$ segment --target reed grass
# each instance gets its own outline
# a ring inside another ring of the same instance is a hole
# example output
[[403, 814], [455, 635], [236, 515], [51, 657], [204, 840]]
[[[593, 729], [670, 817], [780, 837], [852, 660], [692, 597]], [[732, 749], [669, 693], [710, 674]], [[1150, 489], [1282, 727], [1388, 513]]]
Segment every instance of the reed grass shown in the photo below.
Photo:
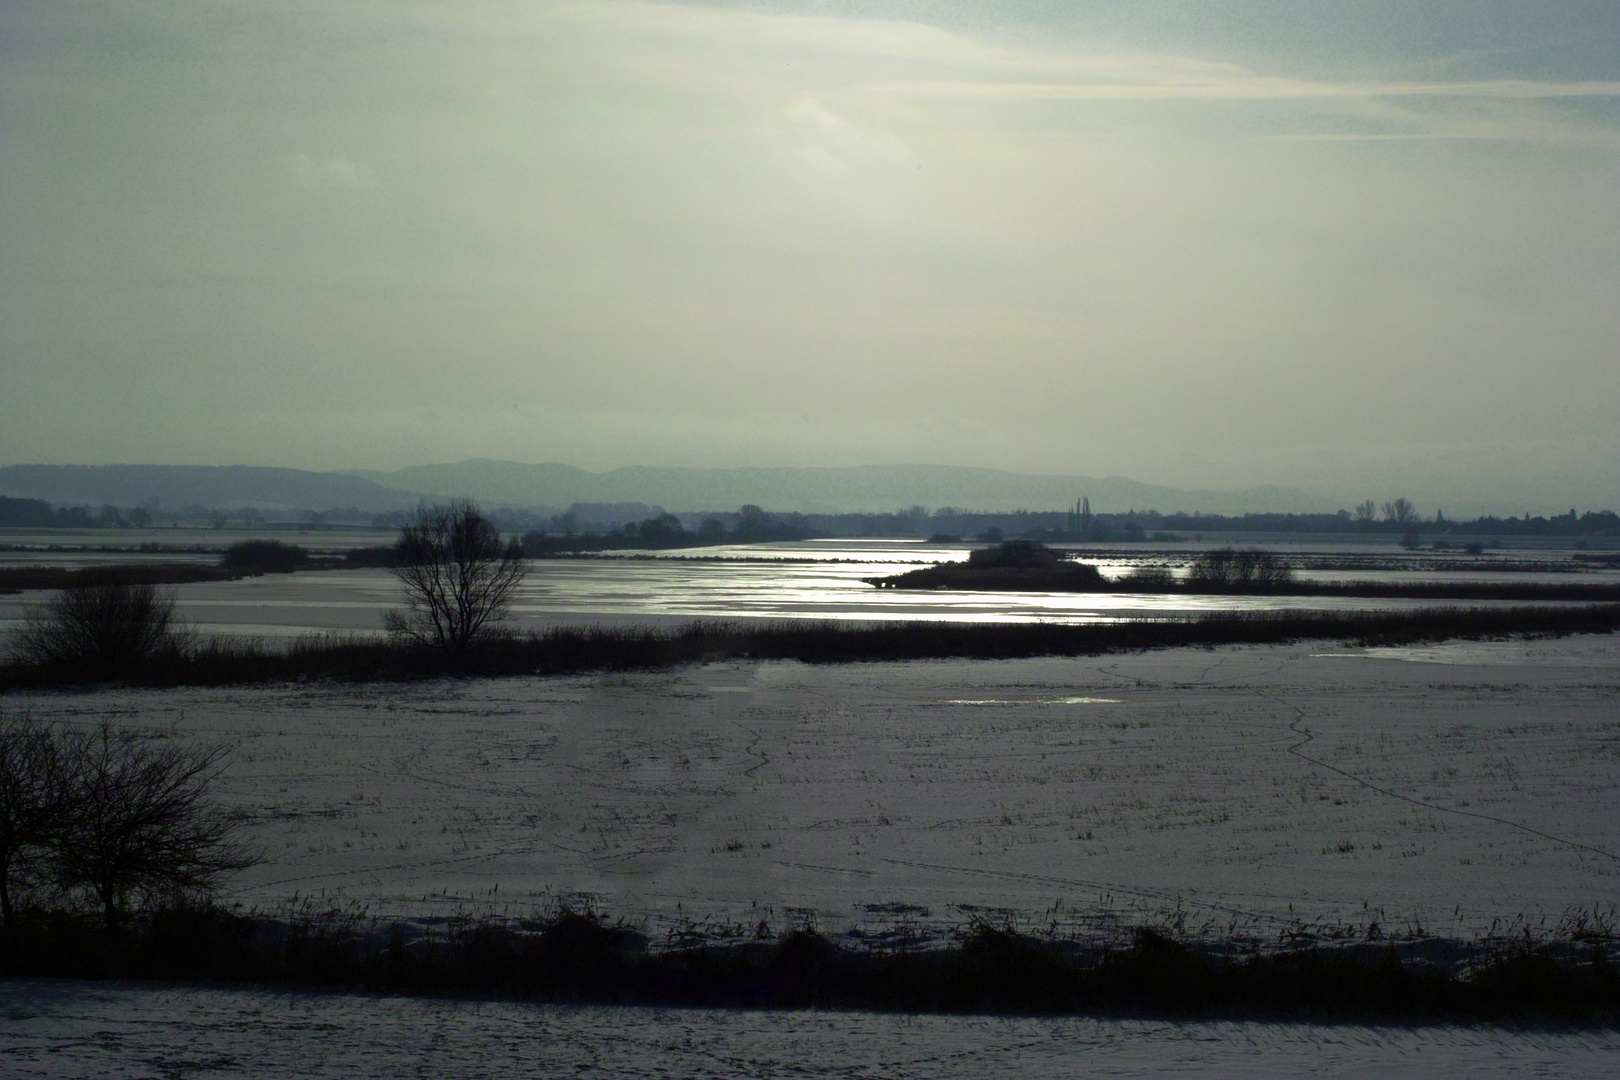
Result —
[[1447, 640], [1605, 633], [1620, 629], [1620, 604], [1493, 608], [1445, 607], [1408, 611], [1334, 612], [1246, 612], [1082, 625], [914, 622], [877, 623], [696, 621], [674, 628], [584, 626], [492, 635], [457, 657], [380, 638], [328, 635], [302, 637], [288, 647], [229, 636], [118, 668], [26, 664], [16, 660], [0, 667], [0, 691], [111, 682], [150, 687], [239, 685], [321, 679], [349, 682], [412, 682], [430, 678], [577, 674], [598, 671], [653, 670], [706, 661], [744, 659], [837, 663], [942, 659], [999, 659], [1094, 655], [1169, 648], [1283, 644], [1308, 640], [1336, 640], [1367, 645], [1406, 644]]
[[110, 584], [161, 585], [235, 580], [249, 575], [245, 571], [191, 563], [133, 564], [78, 568], [28, 566], [0, 568], [0, 594], [37, 590], [59, 590]]
[[1620, 988], [1610, 936], [1475, 942], [1464, 970], [1417, 962], [1388, 941], [1319, 944], [1246, 953], [1179, 938], [1162, 927], [1138, 925], [1123, 942], [1086, 947], [978, 919], [942, 948], [876, 949], [844, 944], [807, 926], [736, 942], [655, 948], [635, 928], [588, 910], [561, 909], [532, 919], [457, 919], [432, 936], [405, 922], [383, 923], [341, 912], [305, 913], [286, 920], [196, 905], [149, 911], [115, 932], [93, 917], [58, 911], [26, 913], [0, 934], [0, 976], [191, 980], [546, 1001], [769, 1008], [827, 1008], [946, 1013], [1072, 1014], [1519, 1021], [1534, 1019], [1612, 1025], [1620, 1015]]

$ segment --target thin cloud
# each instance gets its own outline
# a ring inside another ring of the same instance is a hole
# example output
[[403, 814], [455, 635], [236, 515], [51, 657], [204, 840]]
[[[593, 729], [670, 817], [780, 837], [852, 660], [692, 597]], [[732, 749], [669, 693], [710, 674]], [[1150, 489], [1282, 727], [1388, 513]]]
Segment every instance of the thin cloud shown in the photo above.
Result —
[[1267, 101], [1417, 97], [1519, 100], [1606, 97], [1620, 96], [1620, 82], [1547, 83], [1512, 80], [1436, 83], [1404, 82], [1323, 83], [1258, 76], [1168, 82], [1008, 82], [984, 81], [887, 83], [871, 88], [934, 98], [991, 99], [1026, 101], [1075, 100], [1102, 101], [1167, 101], [1172, 100]]
[[122, 30], [88, 36], [70, 8], [38, 2], [29, 17], [50, 32], [13, 34], [28, 58], [0, 62], [12, 123], [0, 168], [5, 356], [0, 368], [0, 460], [236, 460], [342, 468], [485, 456], [612, 465], [928, 461], [1134, 477], [1188, 488], [1277, 483], [1450, 506], [1474, 487], [1612, 504], [1620, 294], [1611, 270], [1620, 221], [1612, 190], [1620, 149], [1615, 83], [1379, 68], [1382, 78], [1339, 78], [1286, 51], [1230, 53], [1217, 35], [1172, 52], [890, 21], [671, 4], [486, 2], [367, 5], [291, 0], [222, 22], [205, 1], [117, 8]]
[[291, 156], [287, 161], [287, 171], [294, 184], [302, 186], [353, 186], [362, 182], [369, 174], [364, 168], [342, 157], [315, 158], [305, 153], [300, 153]]

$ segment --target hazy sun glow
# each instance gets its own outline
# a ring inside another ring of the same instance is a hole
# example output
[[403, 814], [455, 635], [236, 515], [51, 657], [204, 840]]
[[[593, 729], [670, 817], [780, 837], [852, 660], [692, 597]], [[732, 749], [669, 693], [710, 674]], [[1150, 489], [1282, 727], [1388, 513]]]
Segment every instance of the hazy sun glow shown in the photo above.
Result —
[[903, 4], [778, 6], [613, 3], [177, 3], [13, 3], [0, 14], [0, 244], [0, 462], [144, 461], [384, 468], [478, 456], [587, 466], [942, 462], [1221, 488], [1282, 482], [1337, 497], [1404, 490], [1426, 505], [1560, 509], [1619, 502], [1620, 199], [1619, 70], [1539, 61], [1564, 39], [1512, 25], [1525, 49], [1492, 49], [1374, 3], [1389, 44], [1366, 43], [1346, 15], [1337, 54], [1306, 32], [1261, 38], [1256, 5], [1227, 5], [1231, 33], [1196, 32], [1164, 12], [1113, 25], [1011, 3], [981, 15]]

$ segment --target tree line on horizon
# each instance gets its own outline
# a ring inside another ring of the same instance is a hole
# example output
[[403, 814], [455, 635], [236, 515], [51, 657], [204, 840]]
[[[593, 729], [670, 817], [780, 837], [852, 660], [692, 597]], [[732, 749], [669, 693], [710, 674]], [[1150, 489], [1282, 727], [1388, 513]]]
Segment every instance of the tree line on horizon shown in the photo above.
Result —
[[[1371, 499], [1334, 513], [1257, 512], [1235, 515], [1137, 510], [1092, 513], [1083, 536], [1076, 531], [1070, 511], [974, 511], [948, 506], [933, 509], [920, 505], [887, 512], [769, 512], [752, 503], [737, 510], [674, 514], [640, 504], [576, 504], [564, 513], [545, 515], [513, 507], [496, 507], [484, 515], [504, 532], [521, 534], [533, 553], [625, 547], [663, 548], [831, 537], [952, 537], [998, 539], [997, 533], [1051, 540], [1131, 541], [1188, 537], [1180, 534], [1247, 532], [1414, 535], [1429, 537], [1460, 534], [1488, 537], [1583, 537], [1620, 535], [1620, 514], [1608, 509], [1547, 516], [1483, 515], [1468, 520], [1421, 514], [1408, 499], [1396, 498], [1380, 504]], [[0, 528], [145, 529], [156, 523], [146, 507], [54, 506], [43, 499], [0, 497]], [[280, 526], [346, 526], [397, 530], [411, 515], [405, 512], [367, 515], [351, 507], [305, 512]], [[213, 527], [274, 527], [253, 508], [229, 511], [188, 506], [185, 519]], [[603, 520], [603, 514], [626, 514], [623, 521]]]

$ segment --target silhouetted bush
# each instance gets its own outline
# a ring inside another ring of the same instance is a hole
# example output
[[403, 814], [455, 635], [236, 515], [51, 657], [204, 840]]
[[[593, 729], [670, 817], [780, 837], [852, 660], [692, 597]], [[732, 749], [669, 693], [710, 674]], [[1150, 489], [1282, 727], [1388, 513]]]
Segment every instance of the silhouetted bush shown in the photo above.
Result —
[[1118, 584], [1131, 591], [1171, 591], [1176, 586], [1176, 580], [1173, 572], [1167, 568], [1161, 567], [1142, 566], [1134, 569], [1121, 578]]
[[176, 619], [174, 595], [149, 583], [128, 583], [112, 578], [86, 575], [83, 583], [63, 590], [42, 605], [26, 610], [23, 628], [13, 637], [12, 652], [20, 662], [44, 668], [76, 667], [95, 673], [183, 653], [192, 638]]
[[67, 775], [68, 811], [52, 849], [51, 863], [57, 885], [66, 890], [85, 889], [100, 905], [109, 925], [117, 925], [133, 900], [145, 903], [209, 898], [227, 875], [257, 862], [233, 837], [237, 824], [213, 803], [209, 793], [230, 753], [230, 747], [171, 743], [103, 723], [91, 732], [67, 731], [61, 761]]
[[1016, 568], [1042, 568], [1056, 566], [1060, 560], [1058, 553], [1035, 541], [1020, 539], [1004, 541], [995, 547], [975, 549], [970, 552], [967, 564], [971, 569]]
[[49, 727], [26, 716], [0, 716], [0, 921], [11, 925], [20, 895], [42, 884], [47, 878], [45, 870], [49, 851], [69, 805], [58, 741]]
[[17, 914], [17, 891], [47, 891], [59, 904], [87, 898], [100, 910], [107, 926], [116, 928], [133, 907], [207, 901], [226, 876], [257, 861], [234, 838], [236, 823], [213, 803], [210, 792], [229, 755], [230, 747], [172, 742], [102, 723], [91, 731], [39, 724], [25, 717], [0, 717], [0, 897], [8, 926]]
[[1258, 549], [1237, 550], [1227, 547], [1205, 553], [1194, 560], [1187, 577], [1189, 586], [1197, 589], [1231, 591], [1264, 591], [1289, 583], [1293, 572], [1284, 560], [1268, 552]]
[[1073, 561], [1038, 542], [1026, 539], [1015, 539], [1003, 542], [994, 547], [973, 549], [966, 561], [952, 561], [879, 579], [865, 579], [880, 588], [989, 590], [1004, 591], [1097, 591], [1104, 587], [1105, 581], [1095, 566]]
[[347, 568], [391, 568], [397, 564], [397, 553], [395, 545], [385, 545], [381, 546], [370, 546], [351, 549], [343, 553], [341, 565]]
[[221, 555], [220, 566], [226, 569], [248, 573], [286, 573], [305, 567], [310, 564], [310, 553], [301, 546], [276, 540], [247, 540], [228, 546]]

